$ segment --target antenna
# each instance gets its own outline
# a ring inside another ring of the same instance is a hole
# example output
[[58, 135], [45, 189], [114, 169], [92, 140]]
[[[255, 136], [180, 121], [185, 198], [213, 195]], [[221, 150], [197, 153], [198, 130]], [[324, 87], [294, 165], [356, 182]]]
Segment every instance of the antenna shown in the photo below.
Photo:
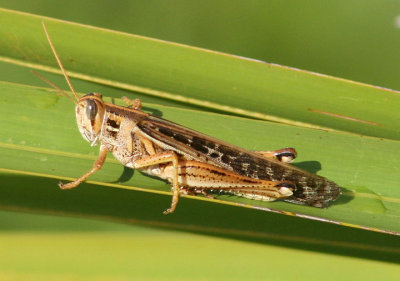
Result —
[[[75, 91], [73, 86], [64, 68], [60, 59], [52, 42], [47, 29], [44, 21], [42, 21], [42, 25], [49, 43], [54, 55], [61, 70], [69, 86], [77, 101], [79, 100], [79, 98]], [[51, 83], [52, 87], [55, 84]], [[47, 79], [41, 79], [44, 80], [46, 82]], [[56, 87], [54, 88], [58, 89], [60, 88]], [[78, 102], [74, 101], [75, 104]], [[61, 92], [65, 93], [62, 91], [61, 91]]]
[[31, 73], [32, 73], [49, 85], [51, 86], [65, 96], [69, 99], [74, 103], [77, 104], [77, 101], [75, 100], [69, 95], [61, 89], [56, 85], [47, 79], [43, 76], [36, 72], [32, 70], [31, 69]]

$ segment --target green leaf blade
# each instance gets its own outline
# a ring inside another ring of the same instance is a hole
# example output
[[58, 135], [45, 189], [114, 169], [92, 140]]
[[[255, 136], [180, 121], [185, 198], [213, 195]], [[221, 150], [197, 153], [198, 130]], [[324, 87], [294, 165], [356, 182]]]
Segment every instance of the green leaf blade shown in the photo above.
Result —
[[[247, 116], [307, 127], [327, 128], [352, 132], [358, 134], [395, 139], [399, 139], [400, 135], [396, 125], [400, 121], [400, 117], [394, 113], [400, 105], [400, 97], [399, 92], [345, 80], [215, 52], [153, 39], [50, 19], [44, 19], [61, 58], [67, 70], [72, 71], [71, 76], [99, 83], [185, 103]], [[0, 29], [0, 34], [7, 39], [0, 47], [2, 60], [24, 64], [33, 63], [32, 67], [53, 71], [57, 69], [41, 28], [42, 17], [0, 10], [4, 23]]]
[[[210, 201], [266, 210], [295, 213], [303, 217], [339, 222], [343, 224], [396, 234], [400, 232], [398, 221], [400, 214], [400, 190], [396, 187], [400, 179], [398, 168], [392, 168], [398, 159], [399, 141], [357, 136], [344, 133], [321, 131], [241, 118], [145, 104], [145, 107], [162, 113], [165, 118], [230, 142], [250, 150], [278, 149], [282, 146], [296, 146], [300, 156], [294, 165], [326, 177], [336, 182], [341, 186], [344, 193], [332, 206], [326, 209], [321, 209], [281, 202], [264, 202], [235, 197], [223, 196], [217, 197], [218, 201]], [[0, 164], [4, 172], [9, 171], [22, 174], [32, 174], [53, 178], [73, 178], [79, 176], [91, 166], [97, 154], [97, 148], [91, 148], [80, 136], [76, 128], [71, 101], [64, 98], [58, 98], [54, 92], [26, 86], [7, 83], [1, 83], [1, 119], [5, 120], [14, 112], [18, 112], [17, 118], [9, 119], [3, 134], [0, 138], [0, 147], [3, 157]], [[122, 166], [114, 159], [110, 159], [102, 170], [91, 177], [91, 181], [97, 184], [128, 189], [141, 190], [165, 194], [169, 194], [169, 185], [162, 181], [149, 177], [137, 172], [126, 182], [116, 183], [123, 172]], [[28, 130], [14, 130], [25, 126], [29, 120]], [[342, 144], [338, 153], [337, 143]], [[160, 212], [167, 207], [160, 205]], [[284, 139], [288, 134], [294, 138]], [[18, 102], [22, 100], [31, 101], [26, 103]], [[196, 199], [203, 199], [197, 195]], [[380, 177], [385, 172], [385, 177]]]

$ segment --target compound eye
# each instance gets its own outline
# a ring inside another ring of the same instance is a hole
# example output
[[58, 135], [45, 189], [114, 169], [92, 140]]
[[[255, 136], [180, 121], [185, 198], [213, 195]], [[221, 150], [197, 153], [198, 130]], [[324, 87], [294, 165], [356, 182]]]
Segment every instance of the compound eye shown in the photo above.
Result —
[[87, 118], [89, 118], [89, 120], [94, 120], [96, 116], [98, 109], [95, 101], [89, 99], [88, 101], [87, 99], [87, 103], [86, 112]]

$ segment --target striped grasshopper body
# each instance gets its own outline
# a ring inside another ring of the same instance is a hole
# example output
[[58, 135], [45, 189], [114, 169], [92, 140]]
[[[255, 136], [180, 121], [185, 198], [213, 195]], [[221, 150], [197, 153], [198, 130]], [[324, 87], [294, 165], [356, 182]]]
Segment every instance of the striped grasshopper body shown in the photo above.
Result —
[[100, 144], [100, 153], [91, 170], [72, 182], [58, 185], [63, 189], [74, 188], [102, 167], [109, 151], [124, 165], [161, 178], [170, 182], [172, 187], [172, 202], [170, 208], [163, 212], [167, 214], [172, 213], [177, 205], [180, 193], [189, 194], [201, 194], [209, 196], [214, 193], [232, 194], [258, 200], [271, 201], [278, 199], [282, 199], [289, 202], [324, 208], [331, 201], [335, 200], [340, 194], [340, 189], [335, 183], [324, 178], [304, 171], [287, 163], [296, 158], [296, 150], [289, 148], [274, 151], [252, 152], [211, 137], [166, 120], [144, 112], [140, 110], [141, 103], [138, 99], [133, 102], [124, 99], [130, 106], [124, 107], [104, 102], [99, 94], [88, 94], [80, 98], [76, 94], [72, 85], [50, 39], [47, 29], [43, 23], [47, 38], [60, 67], [75, 97], [77, 125], [82, 136], [93, 146]]

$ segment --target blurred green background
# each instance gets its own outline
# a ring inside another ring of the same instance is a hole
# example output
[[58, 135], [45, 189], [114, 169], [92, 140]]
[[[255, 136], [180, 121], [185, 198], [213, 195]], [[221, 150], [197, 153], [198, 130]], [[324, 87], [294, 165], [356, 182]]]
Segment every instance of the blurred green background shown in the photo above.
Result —
[[315, 0], [301, 1], [261, 1], [251, 0], [247, 1], [229, 0], [212, 1], [208, 0], [198, 1], [170, 0], [129, 1], [113, 0], [73, 1], [29, 0], [10, 1], [0, 0], [0, 7], [13, 9], [146, 36], [182, 43], [289, 66], [395, 89], [400, 89], [400, 84], [398, 63], [400, 59], [400, 2], [395, 0], [371, 0], [367, 1], [357, 0], [319, 1]]
[[[12, 9], [191, 45], [312, 71], [399, 90], [400, 34], [400, 2], [383, 0], [357, 1], [248, 1], [94, 1], [0, 1], [0, 7]], [[373, 279], [384, 276], [384, 280], [398, 280], [400, 273], [398, 266], [399, 259], [391, 258], [391, 263], [380, 262], [384, 257], [364, 259], [361, 252], [357, 258], [336, 255], [330, 250], [320, 252], [273, 245], [271, 240], [254, 241], [220, 238], [188, 233], [85, 219], [8, 212], [2, 211], [0, 215], [0, 280], [179, 280], [183, 279], [202, 280], [316, 280], [329, 280], [346, 279], [356, 272], [359, 279]], [[26, 77], [32, 76], [25, 69], [0, 63], [1, 80], [27, 83]], [[33, 75], [30, 84], [43, 85]], [[281, 268], [287, 264], [287, 271], [276, 272], [273, 268]]]

